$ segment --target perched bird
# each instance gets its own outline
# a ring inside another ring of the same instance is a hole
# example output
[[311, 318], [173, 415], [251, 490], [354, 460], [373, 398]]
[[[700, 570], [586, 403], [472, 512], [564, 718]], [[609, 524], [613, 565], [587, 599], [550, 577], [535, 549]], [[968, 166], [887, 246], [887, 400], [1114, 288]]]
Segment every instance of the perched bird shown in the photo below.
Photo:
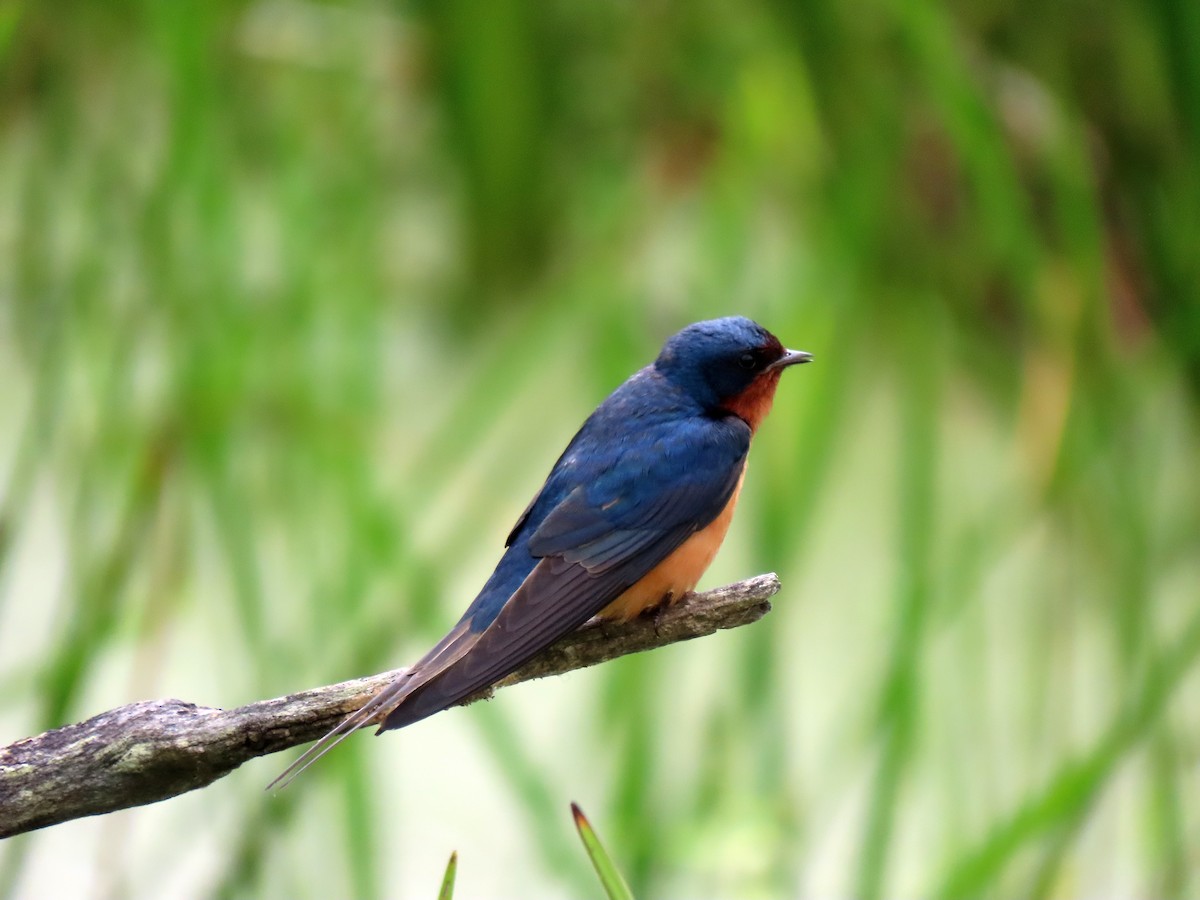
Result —
[[378, 719], [379, 733], [412, 724], [505, 677], [552, 643], [596, 616], [626, 620], [675, 601], [692, 590], [714, 557], [728, 529], [742, 483], [751, 438], [769, 410], [783, 369], [812, 359], [809, 353], [785, 349], [774, 335], [746, 317], [729, 317], [691, 324], [668, 339], [654, 363], [635, 373], [592, 413], [558, 459], [542, 487], [513, 526], [496, 569], [453, 629], [415, 665], [312, 747], [270, 785], [284, 784], [356, 729]]

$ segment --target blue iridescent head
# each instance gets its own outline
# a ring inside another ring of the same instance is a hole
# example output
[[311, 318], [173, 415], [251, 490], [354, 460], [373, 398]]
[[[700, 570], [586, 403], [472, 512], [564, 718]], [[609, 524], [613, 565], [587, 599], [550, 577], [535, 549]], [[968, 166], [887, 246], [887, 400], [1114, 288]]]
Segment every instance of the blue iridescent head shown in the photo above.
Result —
[[658, 371], [682, 388], [706, 410], [730, 412], [741, 415], [755, 427], [768, 408], [781, 371], [789, 366], [810, 361], [811, 355], [803, 351], [788, 351], [776, 337], [760, 325], [745, 317], [735, 316], [694, 323], [681, 330], [666, 341], [654, 365]]

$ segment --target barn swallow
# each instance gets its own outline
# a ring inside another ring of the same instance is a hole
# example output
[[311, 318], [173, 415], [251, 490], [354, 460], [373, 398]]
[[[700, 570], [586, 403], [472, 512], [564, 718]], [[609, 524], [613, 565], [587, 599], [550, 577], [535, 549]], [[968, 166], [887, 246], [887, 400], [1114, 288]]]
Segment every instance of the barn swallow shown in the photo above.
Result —
[[730, 317], [691, 324], [668, 339], [656, 360], [623, 383], [584, 422], [508, 535], [505, 552], [491, 576], [453, 629], [410, 669], [316, 743], [269, 786], [284, 785], [357, 728], [379, 721], [379, 733], [412, 724], [507, 676], [552, 643], [596, 616], [623, 621], [673, 602], [691, 591], [712, 561], [728, 529], [743, 480], [750, 440], [769, 410], [783, 369], [812, 360], [810, 353], [786, 349], [774, 335], [746, 317]]

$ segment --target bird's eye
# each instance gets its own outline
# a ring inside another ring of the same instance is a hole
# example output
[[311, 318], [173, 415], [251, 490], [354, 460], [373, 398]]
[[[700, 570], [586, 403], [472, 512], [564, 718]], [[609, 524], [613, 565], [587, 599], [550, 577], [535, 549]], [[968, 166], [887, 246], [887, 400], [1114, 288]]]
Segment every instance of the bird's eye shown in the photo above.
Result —
[[757, 357], [752, 353], [748, 352], [741, 355], [738, 360], [738, 364], [742, 369], [749, 370], [754, 370], [757, 366]]

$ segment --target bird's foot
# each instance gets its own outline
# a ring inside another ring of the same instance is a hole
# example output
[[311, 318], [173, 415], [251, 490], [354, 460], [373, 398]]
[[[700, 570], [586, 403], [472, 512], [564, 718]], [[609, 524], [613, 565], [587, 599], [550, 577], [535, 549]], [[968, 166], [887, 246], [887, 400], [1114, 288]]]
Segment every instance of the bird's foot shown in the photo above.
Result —
[[640, 616], [652, 620], [656, 637], [661, 637], [659, 626], [663, 617], [675, 600], [675, 595], [673, 591], [667, 591], [657, 603], [644, 609]]

